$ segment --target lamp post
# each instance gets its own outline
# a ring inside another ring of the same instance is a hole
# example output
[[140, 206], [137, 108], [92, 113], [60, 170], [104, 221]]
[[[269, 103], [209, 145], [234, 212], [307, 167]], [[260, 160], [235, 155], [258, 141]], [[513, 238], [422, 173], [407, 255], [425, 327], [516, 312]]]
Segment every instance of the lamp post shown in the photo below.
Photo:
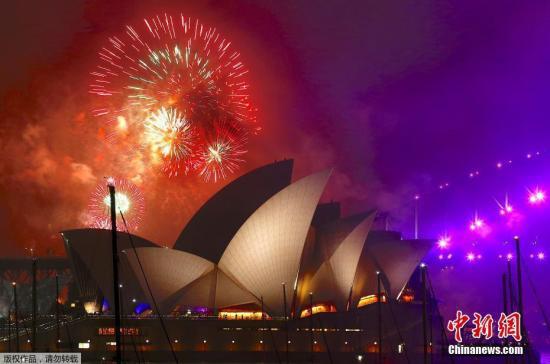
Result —
[[381, 284], [381, 271], [376, 271], [377, 279], [377, 305], [378, 327], [378, 360], [379, 364], [383, 364], [382, 343], [382, 307]]
[[285, 282], [282, 283], [283, 295], [283, 307], [284, 311], [285, 329], [286, 360], [286, 363], [289, 363], [289, 337], [288, 322], [287, 305], [286, 290], [286, 286]]
[[423, 333], [424, 346], [423, 350], [424, 358], [424, 364], [428, 364], [428, 349], [427, 316], [427, 296], [426, 273], [426, 265], [423, 263], [421, 263], [422, 283], [423, 290], [422, 311]]
[[56, 275], [55, 279], [56, 283], [56, 288], [55, 309], [56, 329], [56, 347], [59, 352], [60, 346], [60, 331], [59, 310], [59, 278], [57, 274]]
[[311, 359], [311, 363], [314, 363], [314, 345], [313, 318], [313, 292], [309, 292], [310, 304], [310, 343]]
[[108, 186], [110, 197], [111, 228], [112, 232], [112, 255], [113, 277], [113, 290], [114, 302], [115, 324], [115, 333], [116, 353], [115, 360], [118, 364], [122, 364], [121, 349], [121, 333], [120, 331], [121, 327], [120, 304], [119, 279], [118, 263], [119, 263], [117, 240], [116, 213], [116, 208], [115, 187], [113, 182], [109, 180]]
[[33, 257], [32, 264], [32, 351], [36, 353], [36, 344], [37, 322], [37, 259]]
[[[520, 240], [518, 236], [513, 237], [515, 241], [516, 255], [517, 278], [518, 298], [518, 311], [520, 315], [521, 319], [521, 329], [523, 333], [521, 344], [525, 348], [528, 358], [529, 356], [527, 344], [528, 345], [527, 331], [524, 324], [525, 321], [523, 307], [523, 301], [522, 280], [521, 259], [520, 244]], [[524, 364], [526, 361], [526, 357], [522, 356], [521, 360]]]
[[[502, 276], [502, 283], [503, 303], [503, 311], [506, 315], [508, 314], [507, 295], [507, 290], [506, 283], [507, 285], [506, 278], [506, 274], [505, 272]], [[507, 346], [508, 346], [508, 342], [507, 338], [504, 338], [504, 345]], [[508, 362], [508, 360], [506, 357], [505, 359], [505, 364], [509, 363]]]
[[414, 209], [414, 238], [417, 239], [418, 239], [419, 233], [419, 207], [419, 201], [420, 197], [417, 193], [414, 197], [414, 204], [415, 202]]
[[511, 259], [507, 259], [507, 268], [508, 274], [507, 276], [508, 280], [508, 284], [510, 300], [510, 312], [514, 312], [514, 298], [513, 289], [512, 276]]
[[17, 290], [17, 286], [16, 282], [12, 282], [13, 289], [14, 303], [14, 314], [15, 328], [16, 348], [16, 352], [20, 352], [19, 337], [19, 332], [18, 315], [18, 311]]
[[11, 352], [11, 307], [9, 307], [8, 310], [7, 320], [8, 330], [8, 352]]

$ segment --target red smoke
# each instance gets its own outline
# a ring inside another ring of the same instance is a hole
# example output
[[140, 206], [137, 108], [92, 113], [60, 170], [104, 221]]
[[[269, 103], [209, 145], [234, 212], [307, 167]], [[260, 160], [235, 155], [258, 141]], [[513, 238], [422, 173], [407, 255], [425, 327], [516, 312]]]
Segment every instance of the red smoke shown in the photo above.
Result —
[[[303, 119], [316, 116], [311, 107], [310, 89], [303, 84], [298, 65], [284, 39], [286, 35], [272, 15], [260, 8], [236, 9], [230, 3], [216, 9], [203, 5], [190, 5], [188, 9], [135, 9], [130, 2], [113, 9], [111, 3], [94, 3], [67, 13], [59, 12], [68, 21], [32, 30], [23, 41], [34, 54], [45, 54], [49, 35], [57, 45], [48, 51], [48, 57], [35, 64], [24, 51], [12, 55], [21, 60], [11, 65], [14, 72], [21, 72], [1, 85], [0, 141], [3, 157], [0, 162], [0, 228], [4, 255], [24, 254], [24, 248], [33, 247], [40, 254], [65, 254], [58, 231], [85, 226], [87, 204], [95, 186], [107, 176], [123, 176], [139, 186], [145, 198], [146, 210], [138, 234], [162, 245], [172, 245], [185, 223], [207, 198], [235, 177], [249, 170], [278, 159], [292, 158], [296, 160], [295, 178], [322, 169], [336, 166], [341, 159], [338, 151], [328, 143], [324, 130], [307, 130], [300, 126]], [[106, 128], [89, 112], [93, 110], [88, 92], [89, 73], [96, 61], [97, 50], [108, 36], [120, 31], [125, 24], [138, 21], [148, 12], [158, 13], [172, 10], [185, 13], [215, 26], [233, 41], [250, 71], [251, 89], [258, 102], [258, 120], [263, 128], [262, 134], [250, 141], [245, 164], [229, 179], [216, 183], [207, 183], [197, 176], [180, 176], [171, 179], [151, 166], [141, 152], [123, 138], [111, 144]], [[336, 169], [325, 197], [336, 200], [365, 202], [370, 192], [341, 169]], [[39, 25], [52, 19], [37, 16], [30, 20]], [[373, 179], [371, 188], [379, 188]]]

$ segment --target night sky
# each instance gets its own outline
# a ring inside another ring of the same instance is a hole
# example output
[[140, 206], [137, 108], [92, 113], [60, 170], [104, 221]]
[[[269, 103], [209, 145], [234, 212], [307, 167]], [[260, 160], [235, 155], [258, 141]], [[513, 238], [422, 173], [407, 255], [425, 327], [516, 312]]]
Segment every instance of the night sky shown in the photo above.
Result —
[[[323, 200], [341, 200], [346, 214], [374, 207], [390, 212], [392, 227], [412, 236], [413, 195], [419, 194], [421, 236], [436, 238], [445, 232], [453, 235], [449, 252], [454, 258], [441, 263], [436, 249], [428, 258], [445, 315], [457, 308], [496, 313], [500, 308], [500, 276], [506, 265], [497, 255], [507, 254], [513, 235], [520, 234], [526, 247], [524, 257], [534, 279], [550, 272], [548, 207], [528, 207], [526, 188], [545, 187], [550, 193], [550, 122], [550, 2], [541, 1], [317, 1], [210, 1], [206, 2], [56, 1], [3, 2], [1, 6], [0, 109], [0, 223], [2, 256], [25, 255], [25, 248], [34, 248], [41, 254], [64, 254], [58, 231], [83, 225], [89, 196], [104, 176], [119, 175], [136, 181], [145, 196], [146, 211], [141, 228], [134, 233], [170, 247], [188, 219], [209, 196], [239, 174], [275, 160], [296, 158], [295, 178], [329, 167], [336, 168]], [[193, 176], [170, 179], [104, 142], [98, 135], [100, 121], [89, 113], [95, 101], [88, 93], [89, 74], [98, 61], [97, 53], [110, 36], [119, 34], [126, 25], [139, 23], [143, 17], [166, 13], [185, 14], [215, 27], [232, 41], [250, 71], [251, 94], [257, 106], [262, 133], [251, 141], [246, 161], [237, 174], [219, 183], [207, 183]], [[525, 283], [530, 327], [538, 344], [550, 346], [550, 337], [529, 286]], [[492, 226], [487, 234], [474, 236], [466, 230], [476, 210]], [[503, 200], [506, 192], [517, 211], [513, 221], [501, 220], [494, 199]], [[534, 280], [544, 306], [550, 311], [549, 292], [542, 292], [545, 283]], [[471, 251], [484, 257], [470, 264], [464, 258]], [[528, 257], [544, 250], [546, 262]], [[467, 177], [472, 170], [481, 172], [474, 179]], [[449, 183], [442, 191], [437, 186]]]

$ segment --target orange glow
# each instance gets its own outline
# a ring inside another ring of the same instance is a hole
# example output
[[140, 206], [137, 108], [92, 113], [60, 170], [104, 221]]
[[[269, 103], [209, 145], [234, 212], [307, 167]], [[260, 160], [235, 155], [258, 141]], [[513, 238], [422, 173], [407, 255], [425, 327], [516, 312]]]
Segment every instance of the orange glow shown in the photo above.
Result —
[[232, 306], [230, 307], [220, 308], [218, 312], [218, 319], [229, 320], [255, 320], [270, 319], [266, 312], [262, 313], [261, 308], [254, 304], [243, 304], [241, 305]]
[[399, 299], [403, 302], [409, 303], [414, 301], [415, 295], [414, 297], [414, 292], [411, 290], [405, 290]]
[[[336, 307], [331, 303], [324, 302], [320, 303], [317, 303], [313, 305], [313, 313], [314, 315], [319, 313], [330, 312], [337, 312]], [[310, 315], [310, 306], [307, 306], [301, 311], [300, 318], [309, 317]]]
[[[358, 308], [372, 304], [378, 302], [378, 296], [375, 294], [371, 295], [368, 295], [360, 298], [359, 302], [357, 306]], [[387, 301], [386, 297], [384, 293], [382, 293], [381, 296], [381, 302], [385, 303]]]
[[86, 313], [89, 314], [94, 314], [99, 312], [99, 308], [96, 302], [92, 301], [88, 302], [85, 302], [83, 305]]
[[379, 350], [379, 348], [377, 344], [371, 344], [373, 345], [368, 345], [367, 348], [367, 352], [370, 353], [377, 353]]
[[[227, 311], [219, 311], [218, 315], [218, 319], [229, 320], [262, 320], [262, 311]], [[267, 318], [267, 314], [263, 317]]]

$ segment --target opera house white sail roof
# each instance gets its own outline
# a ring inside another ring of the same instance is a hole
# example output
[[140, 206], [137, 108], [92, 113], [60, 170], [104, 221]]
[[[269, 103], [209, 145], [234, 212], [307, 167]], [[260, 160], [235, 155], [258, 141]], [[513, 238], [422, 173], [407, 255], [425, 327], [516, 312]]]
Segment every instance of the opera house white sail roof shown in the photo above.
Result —
[[[315, 301], [330, 302], [340, 311], [355, 307], [362, 296], [375, 293], [376, 285], [376, 271], [383, 272], [389, 296], [395, 299], [408, 281], [415, 268], [432, 245], [431, 241], [401, 240], [399, 234], [370, 232], [376, 212], [372, 211], [345, 218], [339, 218], [339, 208], [330, 212], [330, 218], [319, 218], [312, 223], [331, 172], [327, 170], [310, 175], [291, 183], [292, 161], [283, 161], [267, 165], [238, 178], [218, 192], [204, 205], [183, 230], [172, 250], [132, 235], [134, 250], [129, 241], [130, 234], [118, 233], [121, 277], [131, 295], [152, 303], [149, 287], [162, 313], [171, 313], [175, 308], [199, 306], [217, 309], [241, 305], [263, 305], [270, 315], [282, 315], [283, 290], [281, 284], [286, 283], [286, 299], [288, 306], [300, 310], [309, 305], [308, 296], [311, 291]], [[96, 295], [112, 300], [111, 232], [107, 230], [80, 229], [62, 232], [66, 249], [75, 269], [81, 293], [88, 297]], [[229, 220], [217, 231], [210, 217], [217, 222], [225, 217]], [[240, 200], [246, 199], [248, 189], [252, 200], [239, 204]]]

